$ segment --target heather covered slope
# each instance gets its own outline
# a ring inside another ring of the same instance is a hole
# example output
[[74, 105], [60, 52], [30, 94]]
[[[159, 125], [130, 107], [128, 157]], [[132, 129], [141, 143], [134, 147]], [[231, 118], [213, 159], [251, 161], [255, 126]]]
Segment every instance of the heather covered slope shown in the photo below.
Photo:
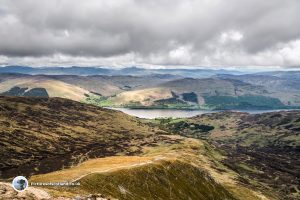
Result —
[[109, 156], [107, 155], [125, 154], [130, 155], [140, 151], [141, 146], [145, 145], [168, 142], [173, 142], [161, 136], [154, 135], [157, 129], [142, 124], [135, 118], [116, 111], [109, 110], [64, 99], [56, 98], [32, 98], [10, 97], [0, 97], [0, 124], [1, 138], [0, 142], [1, 146], [1, 176], [4, 178], [9, 178], [21, 173], [27, 175], [52, 171], [62, 168], [64, 166], [70, 166], [88, 158]]
[[[52, 198], [64, 197], [65, 199], [72, 198], [79, 195], [85, 197], [91, 194], [102, 194], [106, 197], [122, 199], [164, 199], [171, 197], [177, 199], [226, 199], [244, 199], [248, 200], [265, 198], [269, 198], [273, 195], [250, 188], [239, 181], [239, 174], [229, 169], [221, 163], [224, 157], [207, 143], [196, 139], [191, 139], [172, 134], [151, 124], [145, 123], [138, 119], [119, 112], [60, 98], [36, 98], [14, 97], [0, 97], [0, 128], [2, 137], [0, 138], [1, 150], [1, 181], [11, 181], [12, 177], [21, 174], [27, 176], [31, 182], [68, 181], [81, 182], [79, 187], [38, 187]], [[10, 198], [15, 194], [3, 193]], [[1, 188], [5, 187], [5, 183], [0, 183]], [[102, 187], [105, 182], [107, 187]]]
[[282, 111], [280, 112], [268, 113], [251, 115], [246, 113], [232, 112], [225, 112], [206, 114], [188, 119], [172, 119], [150, 120], [161, 128], [169, 132], [173, 132], [187, 137], [199, 138], [207, 141], [221, 152], [225, 157], [221, 162], [231, 169], [237, 172], [240, 176], [240, 180], [244, 183], [278, 195], [280, 199], [299, 199], [300, 195], [299, 183], [300, 171], [300, 111], [290, 111], [288, 112]]

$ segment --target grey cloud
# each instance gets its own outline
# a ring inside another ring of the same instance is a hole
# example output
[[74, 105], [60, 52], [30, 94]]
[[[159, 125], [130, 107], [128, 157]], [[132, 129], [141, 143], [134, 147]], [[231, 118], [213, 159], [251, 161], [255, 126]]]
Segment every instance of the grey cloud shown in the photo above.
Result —
[[[295, 66], [300, 65], [300, 60], [291, 55], [286, 55], [286, 52], [292, 52], [300, 50], [298, 46], [300, 38], [300, 1], [296, 0], [283, 1], [279, 0], [229, 0], [225, 1], [217, 0], [189, 0], [185, 1], [175, 0], [112, 0], [108, 1], [98, 0], [81, 1], [77, 0], [0, 0], [0, 55], [4, 56], [9, 60], [15, 56], [19, 60], [46, 60], [57, 59], [56, 55], [64, 55], [71, 60], [77, 57], [98, 61], [107, 59], [110, 63], [114, 58], [118, 63], [120, 56], [122, 62], [128, 58], [127, 62], [139, 62], [151, 64], [212, 65], [266, 65]], [[244, 36], [239, 42], [234, 40], [224, 43], [220, 43], [221, 34], [237, 31]], [[286, 48], [291, 50], [282, 51]]]

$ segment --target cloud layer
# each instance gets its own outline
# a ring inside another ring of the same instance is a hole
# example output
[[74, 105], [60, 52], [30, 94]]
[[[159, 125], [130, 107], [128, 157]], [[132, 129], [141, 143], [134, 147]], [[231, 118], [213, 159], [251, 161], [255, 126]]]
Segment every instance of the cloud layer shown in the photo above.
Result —
[[237, 66], [251, 66], [258, 67], [263, 66], [292, 68], [300, 68], [300, 0], [294, 0], [285, 1], [279, 0], [188, 0], [184, 1], [178, 0], [73, 0], [0, 0], [0, 64], [57, 65], [109, 65], [113, 66], [146, 64], [151, 65], [180, 65], [226, 67]]

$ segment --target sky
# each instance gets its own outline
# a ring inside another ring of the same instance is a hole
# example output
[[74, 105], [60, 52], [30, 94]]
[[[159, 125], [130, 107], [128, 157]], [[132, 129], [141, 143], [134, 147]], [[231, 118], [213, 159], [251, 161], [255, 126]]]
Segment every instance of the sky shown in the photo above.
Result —
[[162, 0], [0, 0], [0, 65], [59, 66], [108, 66], [112, 67], [133, 66], [142, 66], [147, 68], [190, 67], [244, 69], [300, 69], [300, 0], [294, 0]]

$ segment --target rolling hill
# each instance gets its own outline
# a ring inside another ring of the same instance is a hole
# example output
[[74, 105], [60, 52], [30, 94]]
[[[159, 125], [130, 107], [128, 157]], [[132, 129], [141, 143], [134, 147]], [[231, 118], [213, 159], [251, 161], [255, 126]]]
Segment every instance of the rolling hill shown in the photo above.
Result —
[[43, 76], [28, 76], [19, 75], [15, 76], [11, 76], [10, 78], [5, 77], [0, 83], [0, 94], [8, 96], [25, 96], [57, 97], [66, 98], [78, 101], [83, 100], [91, 93], [89, 91], [79, 87], [60, 81]]
[[[69, 99], [77, 100], [84, 100], [84, 94], [90, 94], [90, 92], [96, 95], [106, 96], [110, 96], [115, 95], [122, 92], [154, 86], [158, 84], [172, 80], [176, 79], [179, 77], [168, 75], [153, 75], [141, 77], [133, 76], [104, 76], [100, 75], [88, 76], [66, 75], [34, 75], [22, 74], [4, 73], [0, 75], [0, 93], [7, 92], [13, 87], [28, 88], [44, 88], [48, 91], [50, 97], [55, 97], [70, 98], [66, 95], [73, 96], [73, 97]], [[81, 98], [74, 98], [74, 96], [77, 92]]]
[[270, 90], [270, 91], [262, 85], [257, 85], [241, 81], [242, 80], [216, 78], [200, 79], [185, 78], [168, 81], [151, 88], [139, 89], [120, 93], [105, 100], [110, 102], [110, 106], [117, 106], [135, 108], [166, 108], [209, 109], [265, 109], [288, 108], [288, 106], [299, 106], [299, 102], [300, 98], [297, 91], [284, 92], [284, 88], [278, 88], [278, 91]]
[[300, 86], [299, 85], [300, 81], [297, 72], [293, 78], [283, 76], [283, 77], [274, 76], [266, 75], [249, 74], [243, 75], [218, 75], [217, 77], [224, 79], [229, 79], [243, 81], [243, 82], [255, 85], [263, 86], [270, 90], [280, 90], [285, 91], [283, 90], [291, 91], [300, 90]]
[[74, 76], [66, 75], [64, 76], [50, 76], [51, 78], [62, 81], [66, 83], [72, 84], [90, 91], [101, 94], [103, 96], [110, 96], [118, 94], [122, 92], [151, 87], [171, 80], [178, 79], [178, 77], [170, 75], [153, 75], [138, 77], [140, 76], [129, 76], [125, 75], [119, 76], [103, 76], [99, 75], [91, 76]]
[[259, 75], [219, 75], [214, 78], [195, 79], [193, 78], [179, 78], [178, 76], [168, 75], [130, 76], [105, 76], [101, 75], [89, 76], [65, 75], [37, 75], [15, 74], [0, 74], [0, 94], [8, 96], [25, 96], [48, 97], [60, 97], [93, 104], [104, 107], [153, 108], [185, 109], [279, 109], [300, 108], [299, 84], [299, 80], [295, 79], [290, 81], [285, 78], [281, 78], [273, 76]]

